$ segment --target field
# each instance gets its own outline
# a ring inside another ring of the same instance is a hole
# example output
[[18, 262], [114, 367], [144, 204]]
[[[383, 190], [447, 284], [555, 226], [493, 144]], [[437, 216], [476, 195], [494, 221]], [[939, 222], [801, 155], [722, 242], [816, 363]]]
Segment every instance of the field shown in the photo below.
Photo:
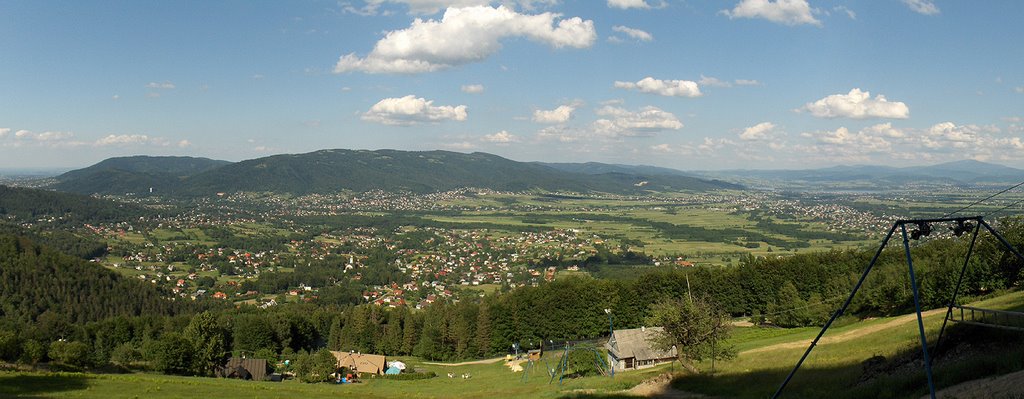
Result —
[[[850, 239], [836, 240], [822, 238], [835, 229], [811, 217], [797, 217], [788, 215], [786, 220], [771, 217], [771, 223], [802, 234], [795, 236], [764, 229], [755, 219], [754, 213], [744, 210], [744, 205], [729, 198], [711, 198], [699, 200], [689, 197], [653, 199], [638, 199], [552, 198], [517, 195], [497, 195], [477, 198], [455, 200], [447, 203], [471, 209], [487, 209], [463, 211], [458, 214], [428, 215], [424, 216], [434, 221], [459, 224], [482, 223], [516, 229], [524, 226], [575, 230], [633, 244], [647, 254], [656, 256], [681, 255], [703, 264], [732, 264], [742, 255], [769, 256], [805, 251], [827, 250], [871, 245], [875, 243], [871, 232], [866, 228], [852, 229]], [[751, 238], [761, 236], [787, 243], [801, 242], [800, 247], [794, 246], [790, 248]], [[678, 229], [675, 233], [665, 230], [666, 225]], [[694, 231], [694, 234], [678, 234], [680, 231]]]
[[[0, 397], [77, 398], [181, 398], [204, 397], [283, 398], [357, 397], [362, 398], [496, 398], [620, 397], [629, 395], [625, 390], [661, 374], [674, 371], [677, 376], [670, 386], [674, 394], [694, 393], [715, 397], [768, 397], [774, 392], [817, 333], [819, 328], [779, 329], [743, 327], [735, 329], [731, 344], [739, 351], [736, 359], [717, 362], [713, 376], [710, 363], [697, 364], [705, 372], [699, 375], [683, 373], [677, 365], [665, 365], [641, 371], [617, 373], [614, 378], [595, 376], [550, 383], [542, 367], [534, 368], [526, 382], [520, 373], [512, 373], [501, 362], [450, 366], [423, 363], [413, 358], [402, 358], [415, 368], [437, 372], [438, 377], [426, 380], [402, 381], [370, 379], [359, 384], [305, 384], [293, 381], [278, 383], [156, 375], [152, 374], [0, 373]], [[830, 329], [784, 392], [786, 397], [901, 397], [927, 395], [927, 388], [921, 363], [915, 361], [920, 355], [916, 318], [913, 314], [851, 323]], [[1001, 348], [999, 342], [1019, 342], [1020, 332], [1005, 333], [990, 329], [966, 329], [955, 325], [944, 347], [957, 349], [942, 351], [935, 363], [936, 384], [941, 388], [972, 380], [1008, 373], [1024, 368], [1024, 350], [1014, 343]], [[1024, 309], [1024, 292], [1017, 292], [970, 304], [974, 306], [998, 309]], [[933, 345], [944, 309], [928, 311], [925, 322], [929, 340]], [[558, 354], [550, 353], [545, 357], [549, 364], [555, 364]], [[463, 374], [471, 374], [469, 379], [458, 378]], [[457, 378], [447, 378], [449, 371]]]

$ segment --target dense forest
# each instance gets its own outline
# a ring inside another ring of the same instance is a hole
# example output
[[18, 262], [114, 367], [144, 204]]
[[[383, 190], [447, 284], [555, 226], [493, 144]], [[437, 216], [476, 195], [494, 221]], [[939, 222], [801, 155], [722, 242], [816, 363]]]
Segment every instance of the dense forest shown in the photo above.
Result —
[[96, 224], [136, 219], [150, 215], [150, 211], [137, 206], [110, 201], [77, 194], [63, 193], [25, 188], [11, 187], [0, 185], [0, 219], [21, 223], [44, 223], [51, 228], [58, 228], [70, 226], [77, 227], [84, 223]]
[[[535, 287], [524, 287], [452, 303], [439, 301], [421, 310], [363, 304], [355, 287], [340, 286], [309, 303], [294, 303], [263, 309], [250, 306], [219, 308], [168, 301], [146, 283], [122, 279], [104, 269], [12, 235], [0, 235], [0, 300], [4, 323], [0, 327], [0, 356], [5, 360], [39, 361], [47, 358], [78, 366], [131, 363], [145, 360], [156, 369], [171, 373], [206, 374], [208, 367], [186, 367], [176, 356], [194, 356], [214, 340], [221, 353], [243, 351], [270, 358], [291, 358], [325, 348], [391, 355], [414, 355], [437, 360], [468, 359], [507, 353], [515, 342], [525, 349], [564, 341], [600, 338], [608, 333], [610, 320], [616, 328], [640, 327], [650, 318], [650, 305], [666, 298], [681, 298], [688, 294], [706, 297], [733, 316], [745, 316], [781, 326], [821, 325], [846, 295], [874, 253], [869, 250], [822, 252], [775, 258], [746, 257], [738, 267], [703, 267], [654, 271], [629, 280], [608, 280], [579, 277], [560, 279]], [[845, 317], [900, 314], [912, 307], [903, 249], [895, 244], [885, 252]], [[966, 234], [963, 238], [936, 238], [916, 244], [913, 250], [924, 306], [944, 306], [955, 284], [969, 240]], [[980, 296], [1018, 286], [1022, 264], [990, 237], [981, 236], [969, 266], [960, 297]], [[1024, 223], [1005, 222], [1001, 231], [1013, 245], [1024, 245]], [[289, 284], [268, 276], [251, 284]], [[603, 309], [612, 309], [611, 321]]]

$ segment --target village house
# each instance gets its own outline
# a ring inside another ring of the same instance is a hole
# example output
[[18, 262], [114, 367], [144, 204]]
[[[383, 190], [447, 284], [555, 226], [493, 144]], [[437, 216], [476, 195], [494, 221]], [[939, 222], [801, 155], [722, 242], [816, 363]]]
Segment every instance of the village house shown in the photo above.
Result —
[[387, 370], [387, 363], [384, 355], [364, 354], [349, 352], [331, 351], [337, 360], [337, 368], [348, 368], [346, 369], [359, 373], [365, 373], [381, 375]]
[[617, 371], [640, 369], [670, 362], [676, 359], [678, 354], [675, 347], [668, 350], [659, 350], [652, 347], [655, 336], [663, 331], [662, 327], [642, 328], [614, 330], [611, 337], [606, 345], [609, 363]]

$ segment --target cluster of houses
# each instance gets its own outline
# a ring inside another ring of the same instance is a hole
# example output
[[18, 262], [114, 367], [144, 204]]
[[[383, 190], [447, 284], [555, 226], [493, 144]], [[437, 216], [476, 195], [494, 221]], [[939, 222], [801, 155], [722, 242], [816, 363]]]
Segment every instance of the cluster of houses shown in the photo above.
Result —
[[[640, 327], [642, 328], [614, 330], [604, 348], [607, 352], [608, 365], [618, 372], [648, 368], [674, 361], [678, 358], [677, 348], [660, 349], [654, 344], [657, 334], [663, 332], [662, 327]], [[336, 360], [336, 372], [339, 377], [343, 374], [358, 376], [376, 376], [401, 374], [408, 369], [402, 361], [388, 361], [385, 355], [338, 351], [330, 351]], [[279, 382], [283, 375], [273, 372], [266, 360], [241, 357], [232, 357], [217, 373], [219, 377], [261, 381], [267, 380]], [[529, 351], [527, 359], [531, 361], [539, 361], [543, 353], [540, 349]], [[516, 372], [520, 372], [524, 369], [520, 366], [511, 368]]]

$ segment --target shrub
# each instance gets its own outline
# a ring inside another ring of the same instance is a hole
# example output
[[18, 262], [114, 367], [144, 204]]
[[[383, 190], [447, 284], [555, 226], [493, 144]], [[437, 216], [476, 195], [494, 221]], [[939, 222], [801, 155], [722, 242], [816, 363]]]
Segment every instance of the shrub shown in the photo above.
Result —
[[120, 366], [127, 367], [133, 363], [141, 360], [141, 354], [137, 348], [129, 342], [117, 346], [113, 351], [112, 350], [110, 361], [115, 364]]
[[329, 350], [322, 349], [311, 355], [308, 355], [301, 351], [294, 363], [294, 370], [300, 381], [310, 383], [323, 382], [328, 381], [332, 378], [331, 374], [335, 372], [337, 364], [337, 360]]
[[24, 341], [22, 345], [22, 352], [20, 361], [23, 363], [34, 365], [40, 361], [46, 356], [47, 348], [41, 343], [33, 339], [29, 339]]
[[21, 346], [19, 342], [17, 334], [13, 332], [4, 330], [0, 330], [0, 360], [14, 361], [20, 357], [21, 353]]
[[60, 363], [71, 366], [80, 367], [85, 367], [89, 365], [91, 348], [87, 344], [76, 341], [57, 341], [51, 344], [48, 355], [52, 359]]

